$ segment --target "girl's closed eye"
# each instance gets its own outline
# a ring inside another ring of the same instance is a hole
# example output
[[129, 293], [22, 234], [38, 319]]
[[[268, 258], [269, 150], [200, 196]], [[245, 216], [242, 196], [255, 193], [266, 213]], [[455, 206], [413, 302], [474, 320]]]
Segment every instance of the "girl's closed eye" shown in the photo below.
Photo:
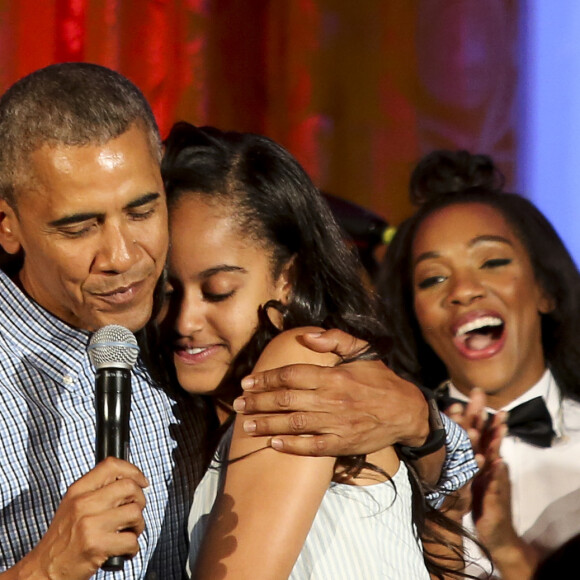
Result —
[[239, 273], [236, 269], [235, 271], [221, 271], [213, 274], [204, 281], [202, 283], [201, 289], [204, 300], [208, 302], [215, 303], [224, 301], [233, 296], [240, 287]]
[[216, 293], [205, 290], [203, 293], [205, 300], [209, 302], [220, 302], [225, 300], [231, 297], [235, 294], [235, 290], [227, 291], [229, 292], [224, 292]]

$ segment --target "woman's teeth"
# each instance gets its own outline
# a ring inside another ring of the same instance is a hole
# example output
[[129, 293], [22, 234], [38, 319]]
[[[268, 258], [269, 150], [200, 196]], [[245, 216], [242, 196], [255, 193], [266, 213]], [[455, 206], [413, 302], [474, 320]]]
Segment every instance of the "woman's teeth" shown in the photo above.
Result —
[[456, 336], [459, 337], [467, 333], [487, 327], [495, 327], [503, 325], [503, 322], [500, 318], [491, 316], [486, 316], [469, 322], [464, 324], [460, 326], [456, 332]]

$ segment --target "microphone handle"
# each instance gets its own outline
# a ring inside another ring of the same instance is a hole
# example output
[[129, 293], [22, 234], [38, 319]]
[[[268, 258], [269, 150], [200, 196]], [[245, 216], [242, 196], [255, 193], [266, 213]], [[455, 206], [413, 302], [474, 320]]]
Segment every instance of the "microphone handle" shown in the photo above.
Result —
[[[96, 375], [96, 463], [108, 457], [115, 457], [126, 460], [128, 459], [129, 444], [129, 422], [131, 402], [131, 383], [130, 370], [123, 368], [98, 368]], [[112, 556], [100, 567], [106, 571], [118, 571], [123, 569], [125, 556]]]

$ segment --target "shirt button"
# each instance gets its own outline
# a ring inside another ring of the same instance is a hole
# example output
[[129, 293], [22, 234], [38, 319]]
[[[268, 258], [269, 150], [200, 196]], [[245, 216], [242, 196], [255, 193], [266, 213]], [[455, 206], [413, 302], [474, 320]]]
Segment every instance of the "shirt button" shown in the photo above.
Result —
[[63, 383], [66, 385], [72, 385], [74, 382], [74, 380], [72, 376], [68, 375], [64, 375], [63, 378]]

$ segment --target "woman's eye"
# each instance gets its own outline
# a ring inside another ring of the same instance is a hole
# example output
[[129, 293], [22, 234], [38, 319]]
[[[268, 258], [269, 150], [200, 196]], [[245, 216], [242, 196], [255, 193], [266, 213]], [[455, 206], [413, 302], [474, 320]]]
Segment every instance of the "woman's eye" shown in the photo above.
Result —
[[510, 264], [513, 260], [509, 258], [497, 258], [495, 259], [491, 259], [487, 260], [483, 263], [482, 268], [494, 268], [504, 266]]
[[220, 302], [225, 300], [233, 296], [235, 291], [231, 291], [226, 293], [214, 293], [206, 291], [204, 293], [204, 298], [209, 302]]
[[444, 281], [446, 277], [442, 276], [431, 276], [422, 280], [418, 283], [418, 287], [421, 289], [426, 289], [436, 285]]

